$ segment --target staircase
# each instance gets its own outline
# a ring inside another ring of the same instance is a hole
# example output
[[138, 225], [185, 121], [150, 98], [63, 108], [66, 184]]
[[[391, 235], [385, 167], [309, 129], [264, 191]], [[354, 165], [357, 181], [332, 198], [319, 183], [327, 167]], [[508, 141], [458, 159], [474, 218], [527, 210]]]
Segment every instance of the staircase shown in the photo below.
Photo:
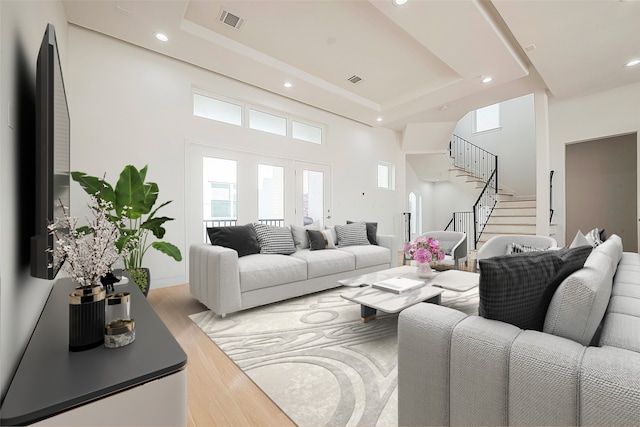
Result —
[[[491, 153], [483, 152], [472, 144], [454, 135], [450, 145], [451, 166], [449, 173], [451, 181], [466, 186], [469, 190], [481, 194], [474, 208], [476, 224], [474, 224], [474, 212], [455, 212], [451, 221], [445, 229], [467, 232], [470, 258], [475, 258], [475, 252], [490, 238], [497, 235], [519, 234], [530, 235], [536, 235], [536, 202], [535, 198], [516, 197], [512, 191], [499, 185], [497, 181], [497, 156], [494, 163], [490, 162]], [[474, 250], [474, 236], [480, 233], [476, 247]], [[551, 236], [555, 234], [555, 225], [551, 223]], [[479, 163], [482, 164], [481, 173], [477, 173]], [[460, 154], [464, 156], [464, 161], [459, 161]], [[495, 166], [495, 176], [491, 171]], [[473, 167], [467, 166], [473, 162]], [[487, 184], [487, 176], [490, 182]], [[553, 171], [550, 178], [552, 181]], [[484, 220], [488, 214], [488, 219]]]
[[[526, 198], [516, 197], [511, 189], [500, 186], [497, 196], [497, 202], [477, 243], [478, 248], [492, 236], [506, 234], [535, 234], [536, 212], [536, 202], [534, 198]], [[458, 186], [465, 186], [468, 190], [477, 194], [484, 188], [485, 183], [460, 169], [454, 167], [449, 170], [451, 181], [455, 181]], [[459, 220], [454, 228], [458, 231], [464, 231], [469, 236], [473, 236], [473, 212], [460, 212], [453, 215], [456, 216], [469, 215], [469, 219]], [[472, 240], [470, 242], [470, 250], [474, 250]]]
[[[470, 249], [469, 256], [469, 260], [475, 260], [477, 251], [489, 238], [499, 235], [519, 234], [520, 235], [536, 235], [536, 202], [535, 198], [519, 198], [512, 195], [506, 195], [500, 194], [496, 205], [491, 216], [487, 222], [485, 229], [477, 244], [477, 249]], [[550, 226], [550, 232], [551, 238], [556, 234], [556, 224], [551, 223]]]
[[[478, 243], [478, 248], [491, 237], [498, 235], [517, 234], [532, 235], [536, 235], [536, 202], [535, 198], [517, 198], [513, 196], [505, 195], [499, 195], [498, 201]], [[552, 237], [555, 233], [555, 224], [551, 224], [550, 229]]]

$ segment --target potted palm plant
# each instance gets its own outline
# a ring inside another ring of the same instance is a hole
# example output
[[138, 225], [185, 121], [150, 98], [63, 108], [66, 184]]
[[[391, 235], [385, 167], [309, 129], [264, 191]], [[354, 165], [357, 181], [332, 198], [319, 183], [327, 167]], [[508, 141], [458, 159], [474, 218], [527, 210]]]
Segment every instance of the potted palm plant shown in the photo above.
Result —
[[143, 258], [149, 248], [153, 248], [171, 257], [177, 261], [182, 261], [181, 251], [173, 244], [163, 241], [150, 241], [150, 233], [158, 239], [162, 239], [166, 231], [163, 225], [174, 218], [156, 216], [159, 209], [172, 202], [166, 201], [154, 209], [159, 193], [158, 185], [153, 182], [145, 182], [148, 165], [139, 170], [134, 165], [127, 165], [121, 173], [115, 187], [106, 182], [105, 178], [94, 177], [78, 171], [71, 173], [73, 180], [79, 183], [87, 193], [110, 203], [111, 208], [108, 213], [108, 217], [113, 223], [118, 225], [120, 236], [116, 243], [116, 247], [123, 258], [125, 271], [146, 296], [149, 289], [149, 270], [143, 266]]

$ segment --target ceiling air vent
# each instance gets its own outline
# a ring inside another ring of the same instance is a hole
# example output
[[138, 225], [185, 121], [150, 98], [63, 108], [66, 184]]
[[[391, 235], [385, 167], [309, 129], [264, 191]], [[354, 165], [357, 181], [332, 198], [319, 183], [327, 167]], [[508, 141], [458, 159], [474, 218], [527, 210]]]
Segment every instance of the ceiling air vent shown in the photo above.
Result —
[[218, 20], [223, 23], [228, 25], [238, 30], [240, 30], [244, 24], [245, 20], [223, 9], [222, 9], [219, 15]]
[[354, 75], [347, 79], [347, 80], [354, 84], [356, 84], [363, 80], [362, 79], [362, 78], [356, 75]]

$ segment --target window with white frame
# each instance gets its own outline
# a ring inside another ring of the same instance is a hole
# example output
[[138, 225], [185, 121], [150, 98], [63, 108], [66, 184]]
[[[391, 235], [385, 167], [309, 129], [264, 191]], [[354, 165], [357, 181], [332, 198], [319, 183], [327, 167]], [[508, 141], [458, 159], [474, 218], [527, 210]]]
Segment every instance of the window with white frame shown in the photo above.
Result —
[[384, 162], [379, 162], [377, 170], [377, 180], [378, 188], [385, 189], [394, 189], [395, 182], [394, 181], [394, 176], [395, 172], [394, 167], [392, 164]]
[[204, 192], [203, 197], [203, 217], [206, 221], [237, 220], [237, 186], [236, 161], [217, 158], [203, 157], [203, 188]]
[[287, 119], [279, 116], [254, 109], [249, 109], [249, 128], [283, 136], [287, 136]]
[[322, 140], [323, 134], [321, 127], [305, 123], [300, 122], [292, 119], [292, 138], [317, 144], [322, 144]]
[[500, 127], [500, 105], [499, 103], [475, 110], [473, 117], [473, 132], [476, 133], [499, 129]]
[[243, 106], [195, 93], [193, 94], [194, 108], [194, 115], [200, 117], [231, 124], [238, 126], [242, 126], [242, 107]]
[[284, 167], [260, 164], [258, 166], [258, 217], [259, 221], [265, 223], [273, 225], [284, 225], [285, 210], [285, 194]]

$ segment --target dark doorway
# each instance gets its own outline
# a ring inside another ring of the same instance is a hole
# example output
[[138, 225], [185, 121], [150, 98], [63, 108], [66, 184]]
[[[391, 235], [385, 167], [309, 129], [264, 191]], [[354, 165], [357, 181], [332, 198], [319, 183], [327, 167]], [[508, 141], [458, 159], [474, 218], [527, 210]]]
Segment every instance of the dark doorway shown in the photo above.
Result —
[[566, 177], [566, 242], [571, 242], [579, 229], [584, 233], [596, 228], [605, 229], [606, 235], [617, 234], [622, 238], [624, 250], [630, 252], [638, 252], [638, 203], [637, 168], [637, 133], [566, 145], [565, 163]]

